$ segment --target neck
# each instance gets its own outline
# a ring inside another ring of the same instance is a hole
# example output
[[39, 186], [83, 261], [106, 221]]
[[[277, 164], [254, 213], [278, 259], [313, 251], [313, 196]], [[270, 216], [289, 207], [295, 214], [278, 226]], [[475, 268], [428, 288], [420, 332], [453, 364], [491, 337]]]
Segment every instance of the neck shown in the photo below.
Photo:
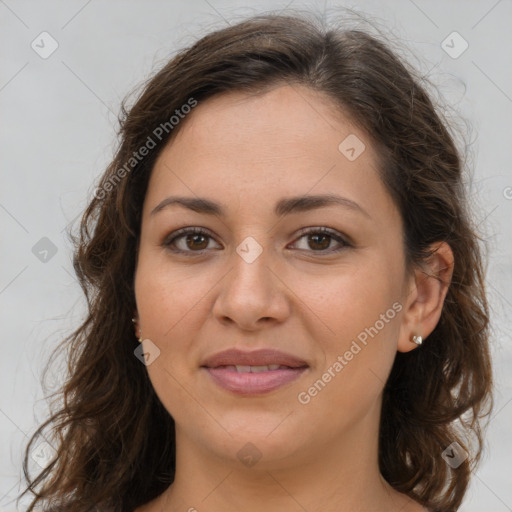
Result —
[[246, 512], [261, 512], [263, 505], [265, 512], [292, 511], [353, 512], [363, 510], [385, 512], [405, 512], [423, 510], [414, 501], [394, 490], [381, 476], [378, 467], [378, 423], [374, 415], [370, 414], [341, 436], [336, 444], [318, 442], [309, 449], [280, 460], [265, 460], [264, 456], [253, 465], [245, 466], [238, 460], [213, 453], [188, 436], [180, 427], [176, 426], [177, 456], [175, 481], [160, 498], [160, 511], [187, 511], [229, 512], [242, 510]]

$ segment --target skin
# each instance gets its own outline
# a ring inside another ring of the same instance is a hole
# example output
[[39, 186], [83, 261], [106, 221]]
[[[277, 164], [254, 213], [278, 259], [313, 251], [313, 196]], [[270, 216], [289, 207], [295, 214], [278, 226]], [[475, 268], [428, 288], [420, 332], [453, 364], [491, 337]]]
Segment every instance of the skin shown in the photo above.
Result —
[[[453, 267], [452, 250], [443, 242], [427, 265], [406, 275], [401, 216], [376, 172], [376, 156], [367, 137], [320, 94], [298, 85], [282, 85], [257, 95], [230, 93], [201, 102], [184, 121], [180, 131], [159, 157], [152, 174], [144, 204], [139, 256], [135, 278], [137, 329], [160, 350], [160, 354], [147, 368], [154, 389], [176, 423], [177, 461], [176, 481], [159, 497], [137, 512], [170, 511], [304, 511], [342, 511], [416, 512], [427, 509], [390, 487], [379, 473], [377, 439], [383, 388], [397, 352], [421, 349], [410, 340], [415, 333], [427, 338], [438, 322]], [[263, 396], [240, 397], [218, 387], [200, 366], [205, 357], [232, 347], [243, 349], [276, 348], [305, 360], [310, 367], [299, 379]], [[307, 405], [296, 398], [327, 371], [365, 328], [373, 325], [397, 302], [403, 307]], [[357, 203], [367, 214], [338, 205], [278, 217], [273, 212], [275, 203], [285, 196], [335, 193]], [[205, 215], [172, 204], [151, 216], [151, 211], [169, 195], [207, 198], [223, 205], [227, 216]], [[188, 242], [184, 236], [175, 244], [188, 254], [176, 254], [162, 244], [176, 229], [195, 226], [210, 229], [212, 236]], [[342, 246], [334, 238], [313, 242], [299, 232], [300, 228], [328, 226], [353, 243], [338, 252], [329, 252]], [[367, 147], [353, 162], [340, 152], [338, 145], [352, 133]], [[246, 237], [253, 237], [264, 251], [250, 264], [235, 251]], [[251, 467], [244, 465], [236, 454], [249, 442], [262, 457]]]

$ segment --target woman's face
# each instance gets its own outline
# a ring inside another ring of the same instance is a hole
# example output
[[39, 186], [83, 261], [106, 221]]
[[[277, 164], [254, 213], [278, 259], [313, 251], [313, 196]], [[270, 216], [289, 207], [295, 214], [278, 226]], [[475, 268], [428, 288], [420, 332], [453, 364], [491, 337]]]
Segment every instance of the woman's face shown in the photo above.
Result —
[[[200, 452], [236, 462], [276, 465], [315, 456], [323, 446], [335, 450], [360, 435], [376, 438], [381, 394], [404, 332], [403, 319], [409, 284], [406, 280], [401, 218], [376, 171], [376, 156], [365, 134], [338, 113], [324, 97], [304, 87], [284, 85], [260, 95], [228, 94], [200, 103], [185, 120], [175, 139], [163, 150], [153, 170], [144, 204], [139, 256], [135, 284], [138, 320], [149, 356], [147, 370], [157, 395], [176, 422], [178, 447], [188, 445]], [[204, 230], [200, 233], [175, 234], [183, 228]], [[330, 202], [312, 198], [327, 195], [334, 199]], [[240, 352], [217, 356], [232, 348]], [[171, 202], [170, 198], [183, 198], [183, 202]]]

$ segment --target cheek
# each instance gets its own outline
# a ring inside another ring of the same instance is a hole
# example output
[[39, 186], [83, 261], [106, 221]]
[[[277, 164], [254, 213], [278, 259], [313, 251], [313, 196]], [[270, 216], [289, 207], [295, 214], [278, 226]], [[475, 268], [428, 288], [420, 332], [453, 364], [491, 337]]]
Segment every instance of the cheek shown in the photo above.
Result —
[[166, 409], [173, 418], [179, 418], [200, 415], [196, 402], [190, 399], [188, 382], [194, 361], [191, 352], [191, 346], [200, 323], [198, 317], [200, 307], [201, 289], [192, 285], [190, 279], [175, 271], [169, 272], [168, 265], [157, 263], [156, 259], [147, 257], [141, 252], [135, 280], [135, 290], [137, 306], [144, 340], [147, 338], [159, 348], [159, 355], [147, 368], [148, 374], [155, 392]]
[[390, 331], [391, 323], [397, 324], [397, 311], [400, 307], [391, 307], [400, 297], [398, 280], [394, 279], [389, 267], [387, 269], [381, 268], [368, 262], [369, 264], [333, 270], [323, 276], [312, 276], [295, 281], [294, 292], [304, 305], [317, 329], [315, 339], [320, 332], [325, 334], [324, 339], [331, 339], [337, 349], [341, 349], [344, 343], [358, 336], [361, 332], [377, 323], [377, 331]]
[[135, 291], [138, 310], [144, 335], [153, 339], [157, 342], [166, 343], [167, 339], [175, 337], [185, 330], [187, 325], [193, 325], [190, 319], [197, 315], [197, 307], [200, 307], [201, 298], [205, 296], [209, 288], [207, 276], [203, 279], [194, 276], [190, 270], [182, 270], [176, 267], [172, 268], [161, 258], [147, 256], [142, 253], [140, 258], [135, 281]]
[[328, 382], [329, 392], [324, 394], [331, 400], [345, 406], [350, 404], [367, 402], [379, 394], [384, 385], [395, 358], [401, 317], [402, 305], [399, 301], [399, 280], [394, 278], [389, 266], [386, 270], [382, 264], [374, 265], [368, 264], [352, 271], [334, 273], [335, 277], [326, 280], [323, 287], [315, 287], [316, 293], [306, 293], [306, 287], [302, 291], [303, 297], [309, 297], [305, 302], [316, 315], [310, 315], [314, 320], [310, 334], [324, 354], [325, 359], [315, 373], [315, 379], [324, 377], [323, 382]]
[[[301, 391], [305, 392], [327, 373], [328, 384], [318, 390], [304, 412], [317, 414], [320, 419], [327, 409], [336, 406], [357, 416], [363, 413], [381, 392], [395, 356], [400, 314], [393, 306], [398, 297], [399, 282], [393, 274], [391, 262], [380, 256], [373, 259], [369, 257], [362, 258], [357, 265], [346, 265], [309, 274], [297, 268], [282, 268], [281, 277], [294, 293], [289, 292], [288, 299], [295, 306], [290, 309], [292, 316], [286, 320], [294, 333], [310, 343], [318, 363], [314, 373]], [[141, 254], [135, 283], [137, 302], [144, 338], [152, 339], [161, 350], [161, 356], [147, 369], [157, 395], [171, 415], [178, 419], [201, 413], [187, 391], [192, 392], [193, 373], [199, 356], [194, 342], [205, 337], [204, 329], [216, 322], [211, 317], [215, 296], [211, 295], [226, 269], [203, 268], [200, 272], [192, 266], [178, 268], [158, 259]], [[302, 409], [295, 395], [293, 399], [295, 405]], [[336, 371], [341, 363], [342, 371]]]

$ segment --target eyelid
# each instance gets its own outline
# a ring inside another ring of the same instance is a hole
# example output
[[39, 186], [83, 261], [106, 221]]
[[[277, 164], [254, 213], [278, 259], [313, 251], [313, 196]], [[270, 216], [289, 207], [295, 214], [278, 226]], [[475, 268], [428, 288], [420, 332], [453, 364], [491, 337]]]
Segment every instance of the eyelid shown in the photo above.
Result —
[[318, 251], [310, 250], [305, 252], [321, 254], [329, 254], [341, 252], [345, 248], [354, 246], [347, 236], [339, 232], [338, 230], [324, 226], [311, 226], [300, 229], [297, 235], [292, 243], [296, 242], [306, 235], [319, 233], [327, 235], [342, 245], [342, 247], [338, 249], [330, 249], [323, 251]]
[[[295, 236], [292, 245], [308, 234], [316, 234], [318, 233], [327, 235], [340, 244], [341, 248], [336, 249], [318, 250], [319, 251], [299, 249], [302, 252], [304, 252], [322, 255], [326, 255], [340, 252], [349, 247], [354, 247], [349, 237], [335, 229], [324, 226], [309, 226], [300, 229]], [[197, 234], [204, 235], [213, 240], [220, 245], [215, 236], [209, 229], [198, 226], [188, 226], [174, 231], [165, 237], [162, 243], [163, 246], [175, 253], [181, 254], [185, 253], [195, 255], [202, 255], [209, 249], [204, 249], [196, 251], [188, 250], [172, 249], [171, 246], [178, 239], [184, 236]]]
[[[216, 237], [209, 229], [197, 226], [190, 226], [175, 230], [165, 237], [162, 243], [163, 247], [168, 247], [178, 239], [186, 235], [202, 234], [216, 241]], [[197, 251], [183, 251], [177, 250], [174, 252], [187, 252], [200, 254], [205, 250]]]

